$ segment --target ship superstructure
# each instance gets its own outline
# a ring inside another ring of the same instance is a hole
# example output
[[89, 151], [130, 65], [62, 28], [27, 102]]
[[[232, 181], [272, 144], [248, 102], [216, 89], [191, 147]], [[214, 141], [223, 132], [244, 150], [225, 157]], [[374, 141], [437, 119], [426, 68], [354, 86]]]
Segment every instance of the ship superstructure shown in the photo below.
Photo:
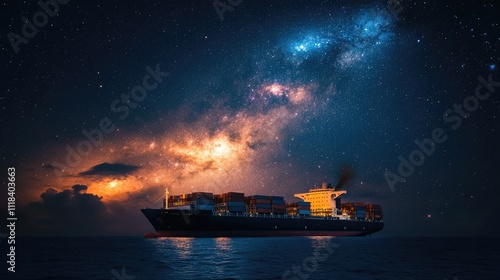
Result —
[[313, 216], [325, 216], [342, 217], [340, 198], [342, 195], [346, 194], [346, 190], [336, 190], [329, 186], [325, 183], [323, 183], [321, 188], [314, 188], [309, 190], [309, 192], [296, 194], [293, 196], [301, 199], [306, 202], [310, 202], [311, 214]]

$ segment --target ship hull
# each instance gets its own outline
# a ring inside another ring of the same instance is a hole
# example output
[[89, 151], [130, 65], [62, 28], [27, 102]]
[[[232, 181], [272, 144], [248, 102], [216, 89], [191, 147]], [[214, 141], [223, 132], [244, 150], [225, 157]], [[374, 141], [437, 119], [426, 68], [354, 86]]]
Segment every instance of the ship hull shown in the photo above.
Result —
[[161, 209], [140, 209], [156, 230], [156, 233], [145, 234], [146, 237], [253, 237], [276, 236], [365, 236], [382, 230], [384, 222], [372, 221], [336, 220], [315, 217], [304, 217], [286, 218], [274, 216], [258, 217], [243, 216], [241, 213], [239, 216], [223, 216], [213, 215], [213, 211], [196, 211]]

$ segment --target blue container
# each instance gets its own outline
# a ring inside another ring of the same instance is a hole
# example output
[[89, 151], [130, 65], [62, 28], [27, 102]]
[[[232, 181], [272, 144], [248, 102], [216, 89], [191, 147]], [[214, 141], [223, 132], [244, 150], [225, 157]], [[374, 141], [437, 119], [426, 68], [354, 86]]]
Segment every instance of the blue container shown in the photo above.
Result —
[[259, 195], [253, 195], [255, 196], [250, 196], [250, 199], [270, 199], [270, 198], [269, 196]]
[[228, 206], [227, 211], [232, 212], [245, 212], [245, 207], [229, 207]]
[[366, 216], [366, 212], [364, 211], [356, 211], [356, 218], [365, 218]]
[[197, 199], [196, 202], [199, 205], [214, 205], [214, 200], [202, 199]]
[[311, 213], [311, 211], [309, 210], [299, 210], [298, 209], [297, 214], [302, 215], [310, 215]]
[[267, 209], [271, 209], [271, 204], [257, 204], [256, 203], [255, 208]]
[[244, 202], [234, 201], [229, 201], [231, 202], [227, 202], [227, 206], [230, 207], [236, 206], [237, 207], [243, 207], [245, 206]]
[[198, 205], [197, 208], [197, 210], [209, 210], [213, 211], [214, 210], [214, 206], [212, 205]]
[[283, 200], [274, 200], [273, 198], [272, 203], [272, 204], [277, 205], [285, 205], [285, 201]]

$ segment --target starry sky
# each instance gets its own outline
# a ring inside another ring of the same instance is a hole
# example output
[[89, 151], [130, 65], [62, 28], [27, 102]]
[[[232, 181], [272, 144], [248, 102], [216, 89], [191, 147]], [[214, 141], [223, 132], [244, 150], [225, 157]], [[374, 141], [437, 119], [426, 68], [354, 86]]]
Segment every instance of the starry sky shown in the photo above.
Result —
[[[159, 206], [166, 186], [172, 195], [196, 191], [281, 195], [291, 202], [293, 195], [325, 182], [338, 183], [340, 168], [351, 165], [355, 175], [342, 201], [379, 203], [384, 207], [385, 235], [498, 235], [500, 226], [491, 222], [499, 215], [495, 197], [500, 196], [498, 98], [491, 81], [500, 81], [498, 70], [500, 38], [499, 4], [494, 1], [400, 1], [397, 11], [384, 1], [244, 1], [219, 15], [212, 1], [151, 1], [91, 3], [73, 1], [59, 5], [59, 11], [25, 41], [11, 45], [10, 32], [23, 37], [23, 16], [31, 20], [42, 8], [32, 1], [2, 4], [1, 79], [4, 91], [0, 98], [2, 142], [0, 147], [2, 171], [12, 166], [16, 168], [18, 228], [21, 234], [51, 235], [134, 235], [153, 230], [138, 209]], [[432, 154], [408, 159], [410, 154], [419, 147], [414, 142], [432, 138], [435, 128], [442, 129], [445, 140], [434, 145]], [[404, 161], [420, 160], [410, 176], [402, 176], [398, 169], [402, 157]], [[489, 97], [472, 99], [482, 76], [491, 85], [481, 88]], [[402, 180], [388, 184], [388, 171]], [[474, 109], [460, 112], [453, 104]], [[6, 192], [1, 192], [2, 201], [6, 201]]]

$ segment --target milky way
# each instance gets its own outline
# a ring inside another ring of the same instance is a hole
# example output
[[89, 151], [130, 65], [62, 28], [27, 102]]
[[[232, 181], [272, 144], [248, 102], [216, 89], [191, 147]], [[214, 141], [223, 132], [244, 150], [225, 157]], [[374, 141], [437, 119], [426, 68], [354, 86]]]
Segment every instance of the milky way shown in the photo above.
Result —
[[394, 18], [382, 10], [366, 10], [353, 15], [347, 16], [343, 19], [341, 18], [331, 19], [332, 22], [323, 27], [312, 27], [311, 30], [301, 30], [295, 38], [287, 43], [289, 44], [287, 51], [291, 60], [298, 64], [313, 56], [330, 56], [337, 53], [337, 63], [342, 67], [350, 66], [364, 57], [370, 54], [379, 46], [388, 42], [393, 34], [392, 29]]
[[[250, 86], [243, 89], [235, 87], [233, 91], [243, 91], [242, 106], [231, 110], [221, 104], [216, 100], [211, 100], [211, 108], [198, 117], [195, 122], [171, 125], [167, 132], [154, 135], [147, 134], [148, 125], [158, 126], [157, 123], [144, 124], [144, 129], [137, 132], [128, 131], [104, 141], [97, 154], [85, 158], [75, 169], [62, 171], [63, 176], [58, 178], [49, 174], [43, 178], [45, 186], [71, 185], [85, 182], [89, 187], [88, 191], [101, 196], [107, 200], [125, 199], [132, 194], [153, 187], [161, 196], [162, 188], [169, 187], [173, 193], [197, 190], [218, 192], [230, 190], [245, 191], [250, 189], [258, 191], [277, 183], [272, 173], [285, 173], [292, 171], [285, 165], [269, 166], [277, 164], [275, 159], [287, 154], [283, 144], [285, 140], [293, 139], [308, 120], [322, 115], [336, 88], [331, 79], [321, 77], [307, 81], [301, 79], [311, 70], [302, 64], [312, 59], [333, 59], [337, 61], [330, 70], [328, 64], [322, 65], [328, 73], [332, 74], [361, 60], [376, 48], [383, 48], [390, 34], [391, 22], [384, 10], [367, 10], [335, 18], [330, 18], [321, 28], [307, 27], [277, 36], [272, 49], [272, 54], [283, 54], [270, 59], [268, 53], [256, 52], [251, 55], [257, 59], [255, 63], [262, 65], [272, 62], [288, 64], [287, 68], [272, 71], [272, 67], [258, 68], [256, 73], [249, 75], [246, 82]], [[123, 176], [110, 176], [106, 174], [96, 174], [88, 176], [79, 176], [89, 169], [104, 162], [111, 163], [124, 163], [139, 167], [137, 171]], [[55, 147], [55, 158], [64, 157], [60, 147]], [[52, 161], [45, 156], [40, 165], [46, 165]], [[284, 78], [288, 71], [292, 71], [297, 78], [289, 77]], [[279, 185], [272, 192], [282, 192]], [[177, 117], [182, 118], [180, 111]], [[183, 106], [191, 106], [189, 102]]]
[[[257, 191], [264, 188], [275, 180], [270, 180], [269, 169], [264, 167], [285, 152], [282, 143], [285, 138], [293, 137], [294, 133], [286, 130], [304, 126], [304, 119], [320, 114], [331, 93], [326, 86], [333, 82], [315, 79], [304, 85], [300, 79], [283, 81], [266, 74], [262, 77], [263, 82], [255, 84], [252, 88], [247, 88], [244, 106], [233, 112], [226, 112], [224, 108], [214, 107], [202, 116], [194, 123], [181, 125], [163, 135], [141, 136], [146, 133], [127, 133], [124, 140], [112, 139], [103, 145], [100, 155], [87, 160], [65, 180], [67, 185], [79, 183], [81, 178], [71, 176], [103, 162], [124, 162], [141, 167], [138, 172], [123, 178], [115, 178], [107, 176], [94, 176], [89, 178], [89, 192], [101, 195], [106, 199], [124, 199], [124, 194], [139, 192], [152, 186], [168, 187], [174, 192], [201, 190], [217, 192], [234, 189], [243, 191], [250, 189]], [[389, 32], [389, 19], [385, 18], [383, 13], [370, 10], [355, 15], [353, 20], [339, 19], [331, 19], [327, 26], [317, 30], [301, 30], [296, 34], [285, 34], [275, 42], [274, 53], [285, 53], [284, 60], [293, 62], [287, 70], [297, 71], [298, 75], [309, 70], [299, 65], [309, 59], [336, 56], [337, 63], [342, 67], [350, 66], [360, 60], [383, 42]], [[293, 38], [286, 46], [281, 45], [280, 41], [287, 38]], [[286, 172], [283, 166], [270, 168], [277, 169]], [[256, 83], [255, 79], [250, 78], [249, 83]], [[259, 59], [266, 60], [265, 54]], [[260, 69], [265, 73], [268, 69]]]

